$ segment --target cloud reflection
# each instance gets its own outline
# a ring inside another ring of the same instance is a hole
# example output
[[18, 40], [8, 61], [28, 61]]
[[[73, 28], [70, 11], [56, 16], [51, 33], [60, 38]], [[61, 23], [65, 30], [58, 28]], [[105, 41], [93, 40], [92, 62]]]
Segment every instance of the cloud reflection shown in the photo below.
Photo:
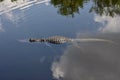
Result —
[[[40, 4], [45, 3], [47, 6], [50, 0], [17, 0], [13, 1], [9, 0], [4, 0], [0, 2], [0, 14], [1, 18], [0, 19], [4, 18], [10, 21], [17, 26], [17, 25], [22, 19], [22, 22], [25, 18], [24, 11], [24, 9], [26, 9], [34, 5], [35, 4]], [[0, 32], [4, 32], [6, 30], [3, 29], [4, 25], [1, 24], [3, 24], [1, 20], [0, 23]], [[18, 10], [16, 12], [13, 10]]]
[[3, 28], [1, 21], [0, 22], [0, 32], [4, 32], [5, 30]]
[[102, 23], [102, 25], [99, 29], [100, 32], [105, 33], [119, 33], [120, 31], [120, 25], [119, 27], [120, 23], [120, 17], [116, 15], [117, 16], [112, 17], [104, 15], [102, 16], [96, 15], [94, 21], [95, 19], [95, 23], [96, 22]]
[[5, 0], [1, 2], [0, 5], [0, 15], [4, 14], [5, 13], [9, 12], [13, 10], [20, 9], [20, 10], [28, 8], [34, 4], [45, 3], [47, 3], [47, 5], [50, 0], [19, 0], [12, 2], [10, 1], [12, 0]]
[[3, 26], [1, 20], [0, 21], [0, 32], [4, 32], [5, 30], [4, 31]]
[[[24, 12], [23, 14], [24, 11], [22, 10], [30, 7], [35, 4], [46, 3], [50, 2], [48, 1], [50, 0], [17, 0], [13, 2], [10, 0], [5, 0], [1, 2], [0, 3], [0, 15], [3, 15], [8, 19], [13, 22], [15, 22], [20, 19], [23, 18], [24, 18]], [[18, 9], [19, 11], [21, 11], [16, 14], [12, 11], [17, 9]]]
[[[57, 61], [53, 62], [52, 67], [51, 69], [53, 73], [53, 77], [58, 80], [61, 80], [61, 77], [64, 80], [120, 80], [120, 53], [119, 55], [120, 50], [120, 46], [118, 45], [117, 46], [112, 44], [99, 42], [100, 43], [88, 43], [83, 45], [82, 43], [81, 47], [82, 49], [75, 47], [75, 45], [68, 46], [68, 47], [65, 51], [63, 55], [61, 56], [59, 61]], [[113, 35], [107, 35], [107, 39], [108, 38], [114, 39], [118, 44], [120, 44], [120, 38], [119, 34], [115, 36]]]

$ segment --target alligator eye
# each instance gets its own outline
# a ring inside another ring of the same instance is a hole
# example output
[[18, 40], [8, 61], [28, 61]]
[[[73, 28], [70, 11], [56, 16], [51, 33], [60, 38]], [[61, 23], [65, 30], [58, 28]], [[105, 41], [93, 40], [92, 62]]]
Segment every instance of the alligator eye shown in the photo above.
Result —
[[41, 42], [44, 42], [46, 40], [42, 39], [41, 38]]

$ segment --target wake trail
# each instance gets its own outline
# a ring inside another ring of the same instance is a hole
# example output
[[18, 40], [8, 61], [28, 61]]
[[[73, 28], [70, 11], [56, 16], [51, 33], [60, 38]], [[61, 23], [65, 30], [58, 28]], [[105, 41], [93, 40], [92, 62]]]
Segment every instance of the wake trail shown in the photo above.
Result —
[[106, 42], [114, 44], [116, 44], [116, 43], [110, 40], [104, 39], [92, 38], [81, 38], [77, 39], [71, 39], [71, 41], [75, 42], [73, 41], [78, 42]]
[[18, 41], [22, 43], [30, 43], [29, 40], [30, 39], [19, 39]]

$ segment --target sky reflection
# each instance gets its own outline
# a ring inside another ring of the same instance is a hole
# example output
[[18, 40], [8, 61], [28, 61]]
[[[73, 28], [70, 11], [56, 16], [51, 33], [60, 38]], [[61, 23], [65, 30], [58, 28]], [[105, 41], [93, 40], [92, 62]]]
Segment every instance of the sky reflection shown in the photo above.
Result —
[[117, 36], [113, 35], [100, 35], [95, 37], [100, 38], [105, 38], [113, 40], [119, 45], [116, 45], [108, 43], [96, 42], [84, 44], [79, 44], [81, 48], [81, 49], [76, 47], [75, 45], [71, 45], [67, 47], [67, 48], [64, 52], [64, 53], [60, 58], [60, 60], [56, 61], [53, 62], [52, 67], [51, 69], [53, 73], [53, 77], [58, 80], [61, 80], [61, 77], [64, 80], [120, 80], [120, 53], [119, 55], [120, 50], [120, 38], [119, 33]]
[[4, 32], [5, 30], [4, 31], [3, 26], [1, 20], [0, 21], [0, 32]]
[[[111, 2], [104, 0], [91, 0], [51, 0], [52, 1], [50, 6], [45, 6], [49, 4], [50, 0], [23, 0], [19, 0], [11, 2], [11, 0], [5, 0], [0, 3], [0, 38], [1, 36], [0, 43], [1, 50], [0, 53], [1, 60], [0, 67], [0, 75], [1, 73], [0, 79], [10, 80], [10, 79], [14, 80], [19, 79], [32, 80], [36, 79], [37, 80], [52, 80], [54, 76], [54, 78], [58, 80], [62, 78], [64, 80], [120, 80], [120, 42], [120, 26], [119, 5], [118, 0], [110, 0]], [[47, 37], [51, 36], [58, 35], [69, 37], [75, 37], [77, 32], [77, 38], [96, 38], [109, 40], [114, 41], [117, 45], [109, 43], [103, 42], [96, 42], [78, 43], [78, 45], [74, 44], [56, 45], [49, 46], [44, 44], [28, 44], [25, 40], [31, 37], [39, 38], [40, 37]], [[15, 29], [16, 25], [22, 26], [22, 27]], [[37, 6], [37, 5], [42, 3], [46, 5]], [[57, 59], [52, 64], [53, 58]], [[90, 8], [92, 13], [88, 12]], [[67, 17], [65, 16], [72, 16], [72, 18]], [[68, 5], [67, 1], [71, 1]], [[2, 32], [6, 32], [3, 35]], [[51, 71], [49, 70], [51, 65]], [[58, 12], [60, 15], [57, 14], [57, 10]], [[56, 1], [58, 1], [57, 6]], [[65, 49], [66, 45], [68, 47]], [[63, 50], [66, 50], [62, 53], [62, 52]], [[116, 8], [115, 10], [114, 12], [114, 8]]]
[[5, 13], [9, 12], [13, 10], [19, 9], [22, 10], [28, 8], [33, 5], [35, 4], [46, 3], [46, 4], [51, 0], [18, 0], [13, 2], [10, 0], [5, 0], [1, 2], [0, 3], [0, 15], [1, 15]]
[[102, 26], [99, 26], [101, 27], [97, 30], [103, 33], [120, 33], [120, 25], [119, 27], [120, 23], [120, 16], [117, 15], [113, 17], [108, 16], [104, 15], [100, 16], [99, 15], [95, 15], [94, 21], [102, 24]]
[[78, 33], [77, 36], [77, 38], [86, 37], [101, 38], [110, 40], [115, 42], [118, 45], [116, 45], [109, 43], [100, 42], [84, 43], [76, 43], [81, 46], [79, 47], [81, 48], [75, 47], [77, 46], [73, 44], [68, 46], [66, 50], [65, 50], [63, 54], [58, 61], [54, 61], [52, 65], [51, 70], [55, 79], [59, 80], [63, 79], [64, 80], [120, 80], [120, 53], [119, 55], [120, 49], [120, 25], [120, 17], [117, 15], [116, 15], [113, 17], [105, 15], [99, 15], [95, 14], [94, 17], [94, 21], [100, 24], [101, 24], [98, 28], [96, 35], [85, 34], [81, 36], [82, 35]]
[[[0, 2], [0, 17], [1, 15], [0, 20], [0, 32], [5, 32], [4, 26], [3, 23], [3, 19], [6, 19], [10, 21], [14, 24], [16, 25], [14, 26], [18, 26], [18, 23], [25, 20], [25, 16], [24, 9], [30, 9], [28, 8], [34, 5], [42, 4], [43, 3], [47, 5], [48, 5], [50, 0], [18, 0], [14, 1], [8, 0], [4, 0]], [[18, 11], [15, 11], [16, 10]]]

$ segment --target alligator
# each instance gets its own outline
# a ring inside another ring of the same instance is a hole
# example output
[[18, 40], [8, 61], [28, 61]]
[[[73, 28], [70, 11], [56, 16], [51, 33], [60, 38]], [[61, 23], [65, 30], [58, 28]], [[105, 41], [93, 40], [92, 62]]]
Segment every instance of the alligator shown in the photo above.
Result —
[[67, 42], [71, 42], [73, 40], [71, 39], [66, 37], [60, 36], [51, 36], [53, 37], [43, 38], [30, 38], [29, 41], [32, 42], [46, 42], [54, 44], [62, 44]]
[[83, 38], [85, 39], [81, 38], [80, 39], [78, 38], [79, 39], [74, 39], [61, 36], [51, 36], [53, 37], [43, 38], [31, 38], [30, 37], [29, 42], [46, 42], [54, 44], [61, 44], [69, 42], [75, 42], [73, 41], [78, 42], [87, 42], [100, 41], [108, 42], [113, 43], [112, 41], [104, 39], [90, 38]]

